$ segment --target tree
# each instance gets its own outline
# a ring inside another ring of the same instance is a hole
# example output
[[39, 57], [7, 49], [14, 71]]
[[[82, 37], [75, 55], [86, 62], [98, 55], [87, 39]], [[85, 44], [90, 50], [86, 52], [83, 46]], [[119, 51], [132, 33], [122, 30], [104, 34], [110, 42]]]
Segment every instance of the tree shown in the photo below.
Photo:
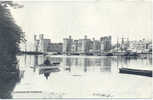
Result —
[[15, 85], [19, 80], [18, 76], [19, 70], [17, 69], [16, 68], [17, 61], [16, 56], [19, 51], [19, 45], [23, 40], [24, 42], [24, 35], [21, 29], [18, 25], [16, 25], [14, 20], [10, 12], [9, 7], [18, 8], [23, 7], [10, 1], [0, 1], [0, 98], [6, 98], [4, 99], [12, 98], [11, 93], [11, 91], [13, 91]]
[[0, 59], [0, 65], [7, 64], [9, 64], [7, 65], [14, 63], [12, 62], [13, 58], [15, 61], [16, 55], [19, 51], [19, 45], [21, 41], [24, 41], [24, 35], [21, 29], [18, 25], [16, 25], [14, 20], [12, 16], [11, 15], [10, 10], [7, 8], [10, 7], [17, 8], [18, 6], [20, 7], [19, 5], [14, 3], [10, 1], [1, 1], [0, 4], [0, 56], [1, 54]]

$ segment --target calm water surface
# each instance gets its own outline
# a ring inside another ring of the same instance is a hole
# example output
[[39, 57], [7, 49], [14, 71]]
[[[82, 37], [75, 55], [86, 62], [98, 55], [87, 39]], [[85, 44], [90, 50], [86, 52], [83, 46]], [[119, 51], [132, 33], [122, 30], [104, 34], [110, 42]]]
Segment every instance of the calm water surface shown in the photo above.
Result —
[[115, 57], [93, 56], [49, 56], [49, 60], [52, 62], [60, 62], [59, 69], [61, 69], [57, 71], [47, 70], [40, 70], [38, 69], [38, 65], [43, 63], [45, 58], [47, 57], [43, 56], [34, 56], [24, 55], [18, 57], [19, 61], [20, 69], [21, 70], [23, 75], [22, 76], [21, 82], [17, 84], [13, 92], [12, 91], [13, 98], [151, 98], [152, 94], [152, 78], [143, 76], [123, 74], [118, 73], [118, 68], [121, 67], [126, 67], [144, 69], [152, 69], [152, 58], [140, 59], [127, 59], [119, 57]]

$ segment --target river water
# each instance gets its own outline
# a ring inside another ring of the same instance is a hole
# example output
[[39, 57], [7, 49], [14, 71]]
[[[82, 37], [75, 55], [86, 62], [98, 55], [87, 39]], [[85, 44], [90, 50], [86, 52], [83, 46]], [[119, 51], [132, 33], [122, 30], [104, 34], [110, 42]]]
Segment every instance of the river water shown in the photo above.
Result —
[[12, 93], [13, 98], [151, 98], [152, 96], [152, 78], [150, 77], [136, 75], [122, 74], [118, 73], [118, 68], [121, 67], [126, 67], [144, 69], [152, 69], [152, 58], [134, 59], [135, 58], [127, 59], [126, 59], [122, 57], [88, 56], [48, 56], [48, 57], [51, 62], [60, 62], [59, 69], [58, 71], [44, 70], [43, 71], [39, 70], [38, 65], [43, 63], [46, 58], [45, 56], [44, 56], [22, 55], [24, 56], [18, 56], [19, 64], [20, 71], [22, 71], [22, 76], [21, 81], [17, 84]]

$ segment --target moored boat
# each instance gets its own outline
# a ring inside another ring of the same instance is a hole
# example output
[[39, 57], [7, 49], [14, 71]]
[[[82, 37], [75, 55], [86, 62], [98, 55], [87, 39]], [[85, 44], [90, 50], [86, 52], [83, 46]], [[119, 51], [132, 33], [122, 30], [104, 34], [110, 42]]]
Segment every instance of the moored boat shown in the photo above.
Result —
[[128, 74], [140, 75], [145, 76], [152, 77], [152, 70], [144, 70], [138, 69], [124, 68], [119, 68], [119, 73]]
[[56, 69], [60, 67], [58, 66], [40, 66], [38, 67], [41, 71], [41, 69]]
[[49, 65], [45, 65], [45, 64], [38, 65], [38, 68], [41, 69], [55, 69], [59, 68], [59, 64], [61, 63], [55, 62]]

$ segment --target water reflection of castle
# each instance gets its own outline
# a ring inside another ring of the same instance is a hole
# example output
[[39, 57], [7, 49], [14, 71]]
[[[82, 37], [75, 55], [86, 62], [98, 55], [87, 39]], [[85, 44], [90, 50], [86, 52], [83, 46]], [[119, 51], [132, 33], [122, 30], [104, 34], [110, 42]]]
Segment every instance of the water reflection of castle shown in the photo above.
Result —
[[83, 72], [93, 71], [97, 70], [95, 71], [106, 72], [111, 72], [111, 58], [105, 57], [107, 58], [73, 58], [65, 57], [67, 58], [63, 58], [63, 62], [62, 62], [63, 64], [70, 73], [72, 70], [72, 69], [76, 70], [74, 69], [80, 68], [80, 70], [85, 71]]
[[[63, 56], [61, 57], [49, 57], [49, 60], [52, 62], [60, 62], [60, 67], [62, 67], [63, 71], [70, 72], [79, 72], [77, 73], [84, 72], [113, 72], [111, 73], [117, 72], [118, 65], [119, 66], [124, 66], [128, 67], [129, 66], [134, 66], [132, 65], [138, 62], [138, 66], [142, 65], [146, 65], [148, 66], [152, 65], [152, 57], [148, 59], [127, 59], [124, 57], [108, 57], [110, 56], [96, 57], [81, 56], [79, 57], [67, 56]], [[36, 66], [43, 63], [46, 56], [40, 55], [39, 56], [35, 55], [36, 56], [26, 56], [27, 60], [28, 61], [24, 60], [28, 64]], [[36, 70], [36, 68], [33, 68], [33, 72], [37, 71]]]
[[[113, 63], [119, 63], [117, 64], [121, 65], [123, 64], [129, 66], [127, 65], [134, 63], [132, 62], [138, 61], [140, 64], [140, 60], [144, 61], [141, 63], [146, 63], [148, 65], [152, 65], [152, 57], [145, 59], [127, 59], [124, 57], [116, 57], [118, 58], [110, 57], [102, 57], [98, 58], [90, 57], [70, 57], [64, 56], [66, 57], [49, 57], [50, 61], [53, 62], [59, 62], [61, 63], [61, 67], [66, 67], [66, 70], [71, 71], [76, 69], [77, 68], [85, 72], [94, 70], [99, 70], [103, 72], [103, 71], [107, 71], [107, 72], [111, 71], [112, 68], [111, 67], [112, 63], [114, 65]], [[38, 65], [43, 63], [46, 56], [39, 56], [35, 55], [35, 56], [28, 57], [28, 59], [26, 59], [31, 61], [29, 62], [30, 61], [26, 61], [28, 64], [28, 62], [32, 65]], [[115, 66], [117, 66], [116, 64]]]
[[[111, 59], [110, 57], [98, 58], [80, 58], [82, 57], [77, 58], [73, 57], [75, 58], [70, 57], [56, 58], [57, 57], [53, 58], [50, 57], [50, 61], [53, 62], [51, 61], [55, 62], [57, 61], [63, 63], [60, 65], [66, 68], [64, 69], [70, 72], [73, 70], [74, 70], [78, 69], [83, 71], [86, 72], [91, 71], [95, 70], [93, 71], [107, 72], [111, 72]], [[33, 64], [34, 65], [42, 64], [45, 58], [45, 56], [34, 56], [33, 61], [34, 61]], [[35, 73], [35, 68], [34, 71]]]

